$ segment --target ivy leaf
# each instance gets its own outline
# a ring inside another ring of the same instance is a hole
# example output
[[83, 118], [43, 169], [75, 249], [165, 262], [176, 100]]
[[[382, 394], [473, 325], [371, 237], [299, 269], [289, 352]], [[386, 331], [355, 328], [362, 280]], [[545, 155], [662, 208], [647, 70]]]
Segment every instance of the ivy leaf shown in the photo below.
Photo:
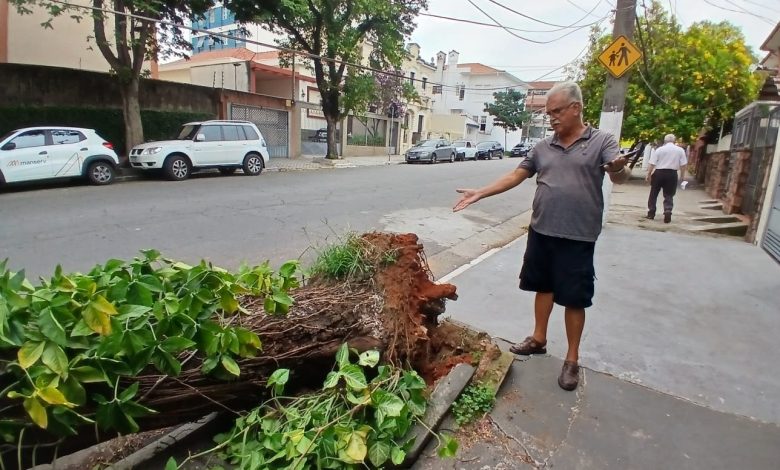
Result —
[[383, 412], [386, 416], [393, 417], [401, 416], [400, 415], [404, 407], [404, 402], [399, 397], [394, 394], [378, 388], [372, 395], [372, 398], [377, 408]]
[[365, 460], [368, 450], [366, 444], [367, 431], [352, 431], [348, 437], [348, 443], [344, 453], [348, 459], [343, 459], [348, 463], [360, 463]]
[[376, 467], [381, 467], [390, 457], [391, 447], [388, 442], [382, 441], [376, 441], [369, 447], [368, 452], [368, 456], [371, 463]]
[[442, 444], [438, 451], [439, 457], [446, 458], [452, 458], [456, 455], [459, 445], [457, 440], [452, 437], [445, 434], [441, 435]]
[[23, 369], [27, 369], [31, 366], [36, 363], [43, 353], [46, 342], [28, 342], [24, 343], [17, 353], [18, 362]]
[[358, 365], [353, 364], [347, 364], [340, 372], [341, 376], [344, 377], [348, 387], [354, 390], [362, 390], [367, 388], [367, 382], [364, 374], [362, 370]]
[[29, 397], [24, 400], [23, 405], [33, 422], [41, 428], [46, 429], [48, 426], [48, 418], [46, 409], [36, 397]]
[[291, 260], [284, 263], [279, 269], [279, 274], [284, 277], [288, 278], [294, 276], [299, 266], [299, 262], [295, 260]]
[[406, 457], [406, 452], [397, 446], [393, 446], [391, 453], [391, 460], [393, 464], [397, 466], [402, 464]]
[[370, 350], [364, 352], [359, 355], [359, 359], [358, 364], [362, 366], [367, 367], [373, 368], [378, 364], [380, 357], [379, 351], [374, 350]]
[[43, 310], [38, 318], [38, 324], [43, 335], [50, 340], [61, 346], [67, 345], [67, 339], [65, 330], [58, 320], [55, 318], [51, 309], [47, 307]]
[[117, 312], [113, 305], [100, 295], [97, 295], [95, 299], [89, 303], [83, 312], [83, 318], [87, 325], [95, 332], [103, 336], [109, 335], [112, 330], [111, 328], [110, 317], [117, 314]]
[[42, 362], [54, 372], [63, 378], [67, 378], [68, 372], [68, 359], [62, 348], [58, 345], [52, 342], [47, 342], [42, 355]]
[[177, 354], [182, 351], [191, 348], [197, 344], [193, 341], [187, 338], [176, 336], [178, 337], [168, 337], [161, 343], [160, 347], [164, 350], [172, 354]]
[[62, 392], [57, 389], [53, 387], [48, 387], [37, 390], [37, 395], [49, 404], [54, 405], [63, 405], [69, 407], [75, 406], [66, 399]]
[[332, 371], [327, 374], [323, 386], [324, 389], [334, 388], [338, 383], [340, 376], [339, 372]]
[[339, 348], [336, 354], [336, 361], [340, 369], [349, 364], [349, 351], [347, 343], [343, 343]]
[[288, 382], [290, 373], [289, 369], [278, 369], [272, 373], [267, 382], [267, 387], [274, 387], [274, 392], [277, 396], [282, 394], [284, 389], [284, 385]]
[[235, 376], [240, 376], [240, 369], [238, 365], [235, 360], [231, 357], [227, 355], [222, 355], [221, 359], [221, 363], [224, 368], [231, 374]]

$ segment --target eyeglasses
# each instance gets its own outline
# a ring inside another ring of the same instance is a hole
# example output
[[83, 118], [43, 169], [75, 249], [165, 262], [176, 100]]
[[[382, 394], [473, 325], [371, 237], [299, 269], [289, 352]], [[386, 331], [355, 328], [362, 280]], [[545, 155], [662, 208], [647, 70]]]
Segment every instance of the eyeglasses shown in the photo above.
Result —
[[567, 104], [567, 105], [552, 109], [553, 110], [547, 110], [545, 114], [552, 117], [556, 117], [560, 116], [563, 112], [564, 110], [568, 109], [572, 105], [576, 103], [577, 102], [571, 102]]

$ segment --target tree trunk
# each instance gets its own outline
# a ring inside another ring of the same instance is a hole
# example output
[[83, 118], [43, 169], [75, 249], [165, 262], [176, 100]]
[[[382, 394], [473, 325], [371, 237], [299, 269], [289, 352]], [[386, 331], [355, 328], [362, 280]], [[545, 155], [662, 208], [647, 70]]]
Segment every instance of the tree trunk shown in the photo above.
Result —
[[120, 89], [123, 107], [123, 115], [125, 126], [125, 142], [124, 155], [129, 155], [131, 148], [144, 142], [144, 137], [139, 98], [139, 90], [140, 80], [137, 76], [126, 81], [120, 81]]
[[331, 159], [339, 159], [338, 150], [338, 144], [336, 140], [336, 128], [338, 123], [338, 119], [325, 114], [327, 125], [327, 149], [326, 158]]

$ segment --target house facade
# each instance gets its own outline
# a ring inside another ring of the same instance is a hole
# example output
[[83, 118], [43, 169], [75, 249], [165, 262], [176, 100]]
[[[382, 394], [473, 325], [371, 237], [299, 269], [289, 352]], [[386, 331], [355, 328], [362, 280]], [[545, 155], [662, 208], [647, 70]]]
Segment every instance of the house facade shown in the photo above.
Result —
[[[81, 22], [71, 18], [69, 11], [51, 20], [51, 28], [45, 28], [40, 25], [51, 18], [47, 10], [40, 6], [31, 4], [26, 7], [33, 11], [29, 14], [20, 14], [14, 5], [7, 0], [0, 0], [0, 63], [11, 63], [59, 67], [98, 72], [110, 72], [111, 68], [95, 44], [94, 37], [93, 23], [90, 19], [90, 11], [83, 9], [74, 10], [72, 14], [83, 16]], [[157, 70], [157, 63], [153, 61], [145, 64], [144, 68], [152, 78], [156, 78]], [[93, 5], [89, 0], [74, 0], [71, 3], [87, 6]], [[113, 31], [113, 21], [108, 14], [106, 30]]]
[[436, 58], [436, 72], [435, 79], [436, 85], [433, 89], [433, 112], [431, 130], [432, 136], [447, 138], [451, 140], [466, 138], [477, 142], [489, 140], [496, 140], [510, 147], [521, 141], [523, 130], [505, 133], [504, 129], [494, 125], [493, 118], [484, 110], [485, 104], [493, 101], [494, 92], [515, 89], [527, 94], [528, 84], [508, 72], [479, 63], [459, 63], [459, 53], [453, 50], [447, 54], [439, 52]]

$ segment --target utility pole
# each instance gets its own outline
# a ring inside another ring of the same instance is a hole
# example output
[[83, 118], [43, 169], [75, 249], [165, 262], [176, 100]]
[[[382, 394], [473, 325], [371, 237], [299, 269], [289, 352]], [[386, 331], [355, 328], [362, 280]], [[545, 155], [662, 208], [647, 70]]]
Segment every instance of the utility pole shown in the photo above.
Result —
[[[625, 73], [619, 78], [614, 78], [611, 74], [607, 74], [607, 79], [603, 102], [599, 128], [613, 134], [620, 144], [624, 107], [629, 78], [629, 74]], [[630, 40], [633, 40], [634, 26], [636, 15], [636, 0], [616, 0], [616, 13], [613, 31], [613, 40], [623, 36]], [[602, 190], [604, 198], [603, 224], [606, 224], [612, 188], [612, 181], [605, 176]]]

